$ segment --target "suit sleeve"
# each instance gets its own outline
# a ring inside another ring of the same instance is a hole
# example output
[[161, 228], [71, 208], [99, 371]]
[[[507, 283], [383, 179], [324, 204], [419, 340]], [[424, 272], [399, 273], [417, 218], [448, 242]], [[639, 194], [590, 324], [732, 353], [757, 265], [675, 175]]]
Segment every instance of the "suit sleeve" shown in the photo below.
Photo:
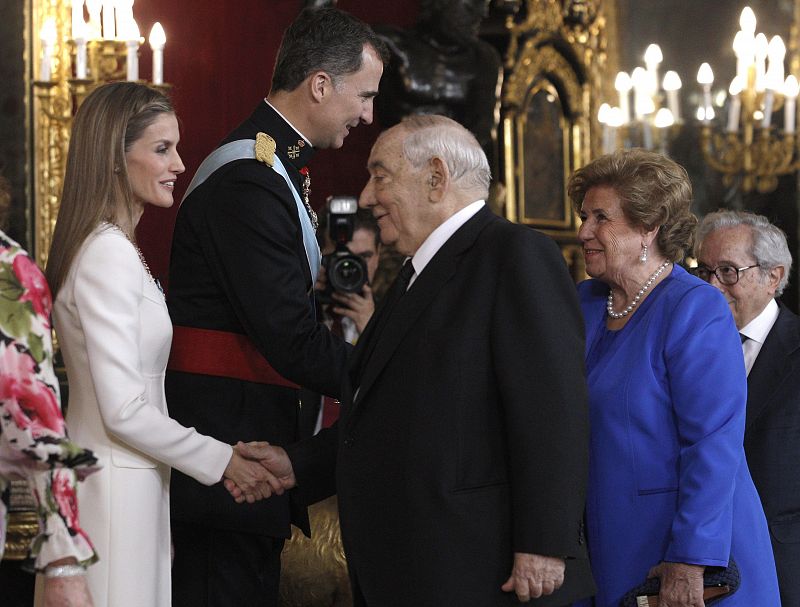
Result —
[[272, 170], [253, 161], [234, 166], [217, 185], [218, 199], [206, 206], [206, 223], [209, 227], [209, 238], [202, 244], [212, 267], [246, 333], [274, 368], [287, 379], [324, 394], [338, 396], [349, 347], [314, 318], [308, 293], [311, 286], [307, 258], [298, 254], [298, 244], [302, 239], [295, 203], [284, 179]]
[[678, 508], [671, 529], [671, 540], [663, 560], [725, 567], [730, 553], [735, 478], [742, 463], [746, 388], [746, 376], [740, 342], [729, 309], [720, 293], [704, 286], [690, 290], [674, 308], [681, 311], [670, 320], [665, 343], [665, 360], [680, 444]]
[[508, 442], [512, 500], [512, 546], [514, 551], [561, 557], [586, 558], [582, 525], [588, 470], [588, 413], [584, 366], [584, 333], [576, 291], [558, 247], [549, 239], [530, 230], [515, 229], [504, 242], [503, 261], [493, 314], [492, 353], [504, 411]]
[[105, 234], [95, 239], [77, 261], [74, 294], [77, 310], [84, 333], [91, 375], [104, 425], [109, 432], [128, 445], [208, 485], [214, 484], [220, 480], [232, 454], [232, 447], [183, 426], [165, 414], [159, 404], [152, 401], [147, 389], [147, 380], [142, 371], [139, 340], [139, 312], [143, 297], [143, 282], [147, 277], [134, 249], [121, 235]]

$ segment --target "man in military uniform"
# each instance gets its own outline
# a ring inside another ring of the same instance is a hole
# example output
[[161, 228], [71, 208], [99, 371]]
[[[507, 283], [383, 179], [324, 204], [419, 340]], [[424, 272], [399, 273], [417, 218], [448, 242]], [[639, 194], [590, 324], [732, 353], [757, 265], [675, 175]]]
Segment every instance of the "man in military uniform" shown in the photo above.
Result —
[[[191, 183], [178, 214], [172, 246], [168, 303], [174, 326], [173, 346], [165, 384], [171, 413], [179, 422], [224, 441], [259, 440], [285, 445], [297, 439], [298, 384], [337, 397], [349, 347], [314, 319], [313, 289], [320, 257], [314, 234], [317, 219], [308, 201], [309, 178], [305, 167], [315, 148], [340, 148], [351, 127], [371, 123], [386, 52], [382, 42], [367, 25], [336, 9], [305, 9], [285, 33], [277, 57], [270, 94], [240, 126], [204, 161]], [[287, 494], [257, 503], [236, 503], [221, 484], [208, 488], [174, 471], [171, 492], [174, 547], [173, 606], [276, 605], [281, 550], [291, 521], [308, 530], [306, 510], [293, 506]]]

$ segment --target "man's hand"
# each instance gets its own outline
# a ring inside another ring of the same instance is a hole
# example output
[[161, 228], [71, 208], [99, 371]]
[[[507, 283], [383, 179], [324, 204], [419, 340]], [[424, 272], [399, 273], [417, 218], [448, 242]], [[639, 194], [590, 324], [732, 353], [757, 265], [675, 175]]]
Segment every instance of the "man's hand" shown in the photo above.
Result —
[[366, 283], [363, 288], [363, 293], [344, 293], [334, 292], [332, 295], [333, 300], [340, 305], [333, 307], [333, 312], [342, 316], [350, 318], [356, 325], [359, 334], [363, 333], [364, 329], [369, 321], [374, 312], [375, 308], [373, 294], [370, 286]]
[[[284, 449], [280, 447], [272, 446], [266, 442], [252, 442], [247, 444], [240, 442], [233, 449], [237, 455], [247, 459], [248, 463], [256, 465], [260, 467], [265, 476], [266, 485], [270, 492], [280, 495], [286, 490], [294, 487], [296, 483], [291, 463]], [[224, 484], [226, 488], [238, 503], [245, 501], [252, 503], [248, 497], [248, 492], [232, 478], [226, 478]]]
[[549, 595], [562, 586], [564, 580], [565, 564], [564, 559], [533, 554], [521, 553], [515, 553], [513, 567], [510, 577], [501, 588], [505, 592], [515, 592], [520, 602], [527, 602], [532, 598], [538, 598], [545, 595]]
[[[234, 447], [233, 453], [224, 473], [225, 485], [239, 504], [245, 501], [250, 503], [270, 497], [274, 493], [283, 493], [283, 486], [274, 476], [257, 461], [242, 454], [239, 448], [242, 443]], [[232, 491], [229, 484], [236, 487], [237, 491]]]
[[671, 562], [663, 562], [649, 570], [648, 577], [655, 577], [661, 580], [659, 599], [659, 607], [704, 607], [703, 594], [703, 575], [705, 567], [703, 566]]

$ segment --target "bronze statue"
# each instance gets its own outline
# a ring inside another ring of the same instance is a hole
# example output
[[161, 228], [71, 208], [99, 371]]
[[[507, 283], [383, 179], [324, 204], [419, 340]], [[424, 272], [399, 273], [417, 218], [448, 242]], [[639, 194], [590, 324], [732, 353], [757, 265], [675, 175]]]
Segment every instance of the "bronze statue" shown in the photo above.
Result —
[[384, 37], [393, 57], [384, 72], [375, 106], [382, 127], [389, 128], [409, 114], [442, 114], [459, 122], [472, 131], [487, 154], [494, 175], [497, 167], [496, 130], [499, 119], [499, 94], [502, 81], [502, 67], [500, 55], [494, 47], [477, 37], [478, 29], [488, 10], [489, 0], [422, 0], [418, 22], [410, 30], [389, 26], [375, 26], [375, 30]]

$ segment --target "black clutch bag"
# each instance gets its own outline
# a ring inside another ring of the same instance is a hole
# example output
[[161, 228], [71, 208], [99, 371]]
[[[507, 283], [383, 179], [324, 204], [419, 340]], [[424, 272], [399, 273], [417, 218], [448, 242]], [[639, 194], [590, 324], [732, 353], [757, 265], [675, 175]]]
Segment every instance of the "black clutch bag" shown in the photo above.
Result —
[[[730, 558], [727, 568], [715, 567], [707, 567], [703, 577], [704, 590], [703, 597], [706, 606], [712, 605], [736, 591], [740, 584], [740, 576], [738, 568], [733, 558]], [[624, 595], [620, 603], [620, 607], [659, 607], [660, 578], [648, 578], [645, 583], [632, 589]]]

